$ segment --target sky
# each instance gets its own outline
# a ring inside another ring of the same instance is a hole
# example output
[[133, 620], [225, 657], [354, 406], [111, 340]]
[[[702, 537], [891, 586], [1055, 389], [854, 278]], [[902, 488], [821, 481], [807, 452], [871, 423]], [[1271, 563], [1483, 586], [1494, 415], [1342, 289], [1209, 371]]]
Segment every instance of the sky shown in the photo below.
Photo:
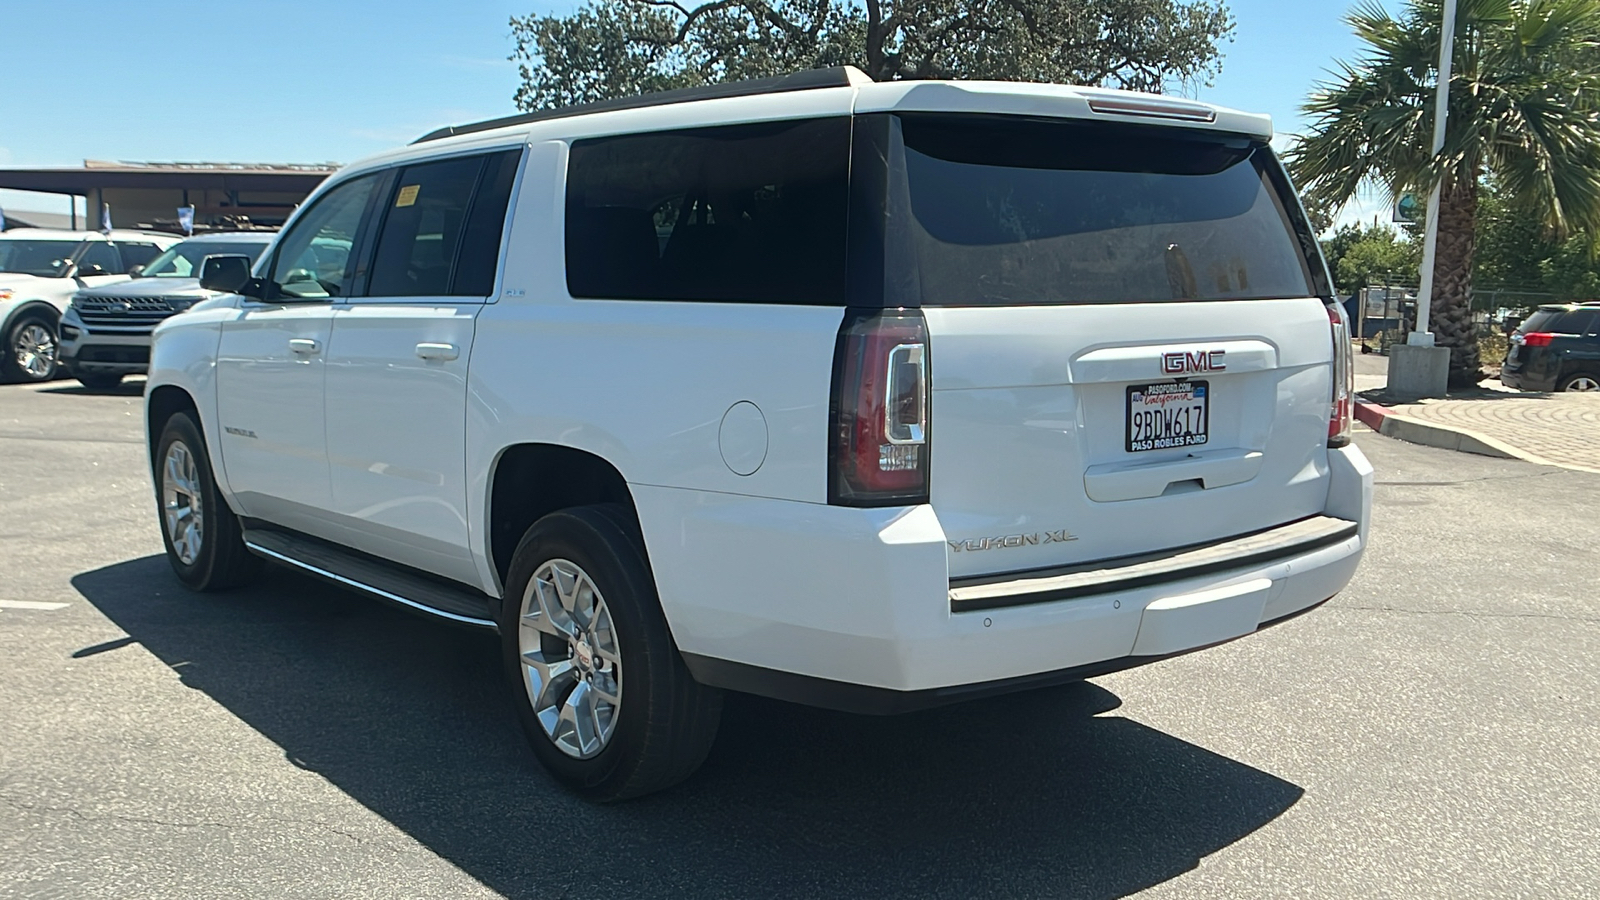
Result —
[[[446, 3], [411, 0], [260, 0], [252, 3], [174, 0], [153, 6], [108, 0], [9, 0], [0, 6], [6, 58], [0, 76], [0, 167], [81, 165], [83, 160], [346, 163], [406, 142], [439, 126], [515, 113], [512, 97], [519, 81], [508, 19], [514, 15], [573, 11], [578, 0], [456, 0]], [[1305, 129], [1298, 108], [1315, 82], [1326, 79], [1336, 60], [1354, 57], [1358, 44], [1342, 21], [1353, 0], [1227, 0], [1237, 26], [1213, 85], [1199, 90], [1200, 100], [1271, 115], [1279, 133]], [[67, 211], [65, 197], [0, 190], [0, 209]], [[1340, 219], [1370, 218], [1379, 205], [1370, 201], [1348, 210]]]

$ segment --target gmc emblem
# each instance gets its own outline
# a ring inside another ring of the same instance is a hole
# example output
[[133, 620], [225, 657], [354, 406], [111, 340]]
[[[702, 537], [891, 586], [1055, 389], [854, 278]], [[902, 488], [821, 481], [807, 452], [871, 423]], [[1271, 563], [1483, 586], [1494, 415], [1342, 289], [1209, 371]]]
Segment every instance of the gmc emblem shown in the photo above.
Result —
[[1162, 371], [1167, 374], [1180, 374], [1192, 372], [1212, 372], [1225, 370], [1225, 351], [1220, 349], [1200, 352], [1171, 352], [1163, 353], [1161, 359]]

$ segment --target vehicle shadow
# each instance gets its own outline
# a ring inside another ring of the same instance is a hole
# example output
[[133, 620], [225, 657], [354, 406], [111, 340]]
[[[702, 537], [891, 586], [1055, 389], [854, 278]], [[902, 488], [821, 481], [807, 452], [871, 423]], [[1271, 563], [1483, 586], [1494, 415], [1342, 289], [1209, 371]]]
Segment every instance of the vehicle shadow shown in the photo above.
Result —
[[146, 387], [143, 378], [135, 381], [126, 380], [112, 388], [102, 389], [91, 389], [72, 379], [56, 381], [51, 386], [38, 388], [38, 393], [74, 396], [104, 396], [141, 397]]
[[1123, 896], [1174, 877], [1283, 814], [1304, 792], [1289, 782], [1109, 712], [1121, 702], [1102, 687], [1080, 684], [896, 717], [860, 717], [730, 694], [717, 745], [700, 773], [672, 791], [622, 805], [595, 807], [564, 793], [543, 773], [526, 748], [500, 682], [493, 635], [446, 627], [274, 567], [253, 588], [215, 597], [179, 590], [163, 557], [153, 555], [81, 574], [72, 581], [84, 597], [183, 678], [281, 747], [292, 764], [312, 770], [481, 882], [510, 897], [665, 895], [795, 897]]

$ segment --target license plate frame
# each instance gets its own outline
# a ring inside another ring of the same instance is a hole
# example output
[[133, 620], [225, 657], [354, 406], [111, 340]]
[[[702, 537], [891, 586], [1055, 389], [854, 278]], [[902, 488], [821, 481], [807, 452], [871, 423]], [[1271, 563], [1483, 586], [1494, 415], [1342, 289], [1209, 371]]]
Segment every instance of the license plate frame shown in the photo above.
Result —
[[1203, 445], [1209, 442], [1210, 408], [1209, 381], [1185, 379], [1127, 386], [1125, 394], [1125, 450], [1131, 453], [1168, 449], [1180, 449]]

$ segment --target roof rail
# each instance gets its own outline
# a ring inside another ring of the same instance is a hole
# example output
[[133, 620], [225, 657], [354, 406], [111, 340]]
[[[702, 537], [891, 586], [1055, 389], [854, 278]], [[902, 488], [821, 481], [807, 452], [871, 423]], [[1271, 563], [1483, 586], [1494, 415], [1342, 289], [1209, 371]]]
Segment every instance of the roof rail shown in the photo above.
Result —
[[853, 66], [839, 66], [805, 71], [775, 77], [713, 84], [704, 86], [671, 90], [532, 112], [461, 125], [447, 126], [428, 133], [411, 143], [418, 144], [447, 137], [475, 133], [504, 127], [601, 112], [645, 108], [704, 100], [749, 96], [848, 86], [871, 81], [865, 73]]

